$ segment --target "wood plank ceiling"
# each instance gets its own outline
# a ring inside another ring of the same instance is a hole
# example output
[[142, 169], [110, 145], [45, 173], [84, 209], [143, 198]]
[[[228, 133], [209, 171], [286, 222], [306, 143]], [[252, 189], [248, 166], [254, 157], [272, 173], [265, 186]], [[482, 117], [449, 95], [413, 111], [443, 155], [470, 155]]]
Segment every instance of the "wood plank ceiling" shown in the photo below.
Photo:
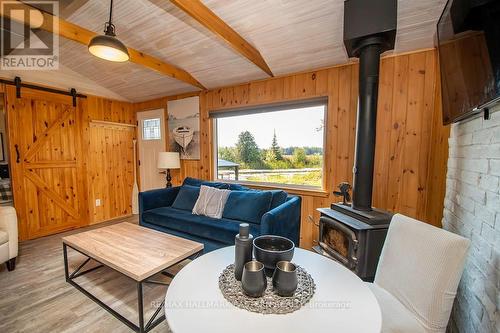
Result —
[[[205, 5], [254, 47], [260, 53], [274, 75], [281, 75], [349, 62], [342, 42], [343, 13], [343, 0], [201, 0]], [[118, 37], [129, 47], [134, 48], [187, 71], [207, 88], [212, 88], [240, 83], [270, 77], [264, 71], [232, 48], [229, 44], [168, 0], [121, 0], [115, 2], [113, 19]], [[95, 94], [95, 90], [99, 90], [103, 96], [137, 102], [163, 96], [199, 90], [198, 88], [133, 63], [111, 63], [91, 56], [84, 45], [60, 38], [60, 62], [65, 70], [66, 84], [85, 92]], [[424, 48], [433, 47], [435, 26], [446, 0], [398, 0], [398, 31], [395, 52], [403, 52]], [[68, 21], [100, 34], [109, 12], [109, 1], [97, 0], [77, 0], [73, 6], [63, 6], [61, 16]], [[40, 73], [36, 75], [21, 72], [22, 79], [39, 81]], [[98, 87], [90, 91], [87, 84], [80, 84], [81, 75]], [[71, 81], [68, 71], [76, 72], [75, 78]], [[0, 76], [11, 76], [15, 74], [1, 72]], [[49, 81], [54, 72], [46, 72]]]

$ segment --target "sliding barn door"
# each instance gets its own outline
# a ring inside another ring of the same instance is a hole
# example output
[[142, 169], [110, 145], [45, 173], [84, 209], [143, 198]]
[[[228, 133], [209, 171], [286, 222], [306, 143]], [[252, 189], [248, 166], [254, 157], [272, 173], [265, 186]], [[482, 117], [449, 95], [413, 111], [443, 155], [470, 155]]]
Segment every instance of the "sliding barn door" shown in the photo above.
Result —
[[87, 223], [87, 208], [85, 192], [86, 176], [82, 150], [82, 101], [78, 100], [77, 108], [73, 107], [71, 97], [67, 96], [41, 92], [22, 88], [21, 98], [17, 98], [14, 87], [7, 87], [7, 112], [10, 142], [10, 156], [15, 206], [18, 212], [21, 239], [30, 239], [78, 227]]

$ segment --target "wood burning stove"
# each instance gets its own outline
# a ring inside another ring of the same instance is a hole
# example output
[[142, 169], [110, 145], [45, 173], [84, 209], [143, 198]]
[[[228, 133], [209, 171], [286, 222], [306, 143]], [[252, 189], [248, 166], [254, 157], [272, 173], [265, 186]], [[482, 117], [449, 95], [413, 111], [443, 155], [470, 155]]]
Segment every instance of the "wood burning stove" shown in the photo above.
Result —
[[345, 266], [352, 270], [356, 268], [358, 261], [359, 235], [348, 227], [345, 223], [341, 222], [333, 217], [326, 215], [330, 212], [326, 212], [326, 214], [320, 218], [319, 232], [320, 232], [320, 247], [327, 252], [327, 253]]
[[342, 204], [335, 204], [330, 208], [323, 208], [319, 209], [321, 215], [319, 225], [319, 245], [314, 247], [315, 251], [331, 258], [337, 261], [352, 271], [365, 281], [373, 281], [381, 251], [385, 240], [392, 215], [387, 214], [387, 218], [384, 223], [372, 224], [367, 223], [360, 219], [346, 214], [342, 210]]
[[356, 131], [356, 141], [352, 204], [346, 204], [349, 186], [341, 183], [339, 192], [333, 192], [344, 196], [343, 204], [332, 204], [330, 209], [321, 209], [319, 245], [314, 249], [338, 261], [353, 271], [364, 280], [370, 281], [374, 278], [378, 261], [392, 216], [390, 213], [372, 208], [372, 200], [377, 110], [380, 56], [384, 52], [393, 48], [396, 36], [397, 14], [397, 0], [345, 0], [344, 5], [344, 42], [349, 57], [356, 57], [360, 59], [359, 68], [359, 96]]

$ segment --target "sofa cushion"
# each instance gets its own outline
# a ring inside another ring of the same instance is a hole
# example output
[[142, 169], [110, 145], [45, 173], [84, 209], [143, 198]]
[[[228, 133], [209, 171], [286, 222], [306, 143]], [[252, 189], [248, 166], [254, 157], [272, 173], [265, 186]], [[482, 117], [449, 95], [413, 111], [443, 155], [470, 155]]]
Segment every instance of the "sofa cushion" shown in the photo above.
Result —
[[[286, 202], [287, 197], [288, 195], [285, 191], [281, 190], [270, 190], [272, 197], [270, 209], [272, 209]], [[240, 184], [228, 183], [230, 191], [251, 191], [262, 192], [264, 191], [252, 189], [248, 187], [244, 186]]]
[[187, 185], [200, 187], [203, 180], [202, 180], [195, 178], [190, 177], [186, 177], [183, 182], [183, 185]]
[[229, 184], [220, 182], [215, 182], [203, 181], [200, 186], [203, 185], [220, 189], [224, 189], [229, 190]]
[[186, 177], [183, 182], [183, 185], [188, 185], [200, 187], [202, 185], [213, 187], [221, 189], [230, 189], [230, 187], [228, 183], [218, 182], [211, 182], [189, 177]]
[[148, 228], [166, 233], [186, 239], [204, 244], [203, 253], [207, 253], [229, 245], [215, 240], [210, 240], [206, 238], [199, 237], [196, 235], [189, 234], [184, 232], [171, 229], [167, 228], [168, 227], [156, 225], [142, 221], [141, 225]]
[[285, 191], [281, 190], [271, 190], [270, 192], [272, 193], [272, 197], [270, 209], [276, 208], [286, 202], [288, 195]]
[[248, 191], [253, 190], [245, 186], [239, 184], [229, 183], [229, 189], [233, 191]]
[[[144, 212], [142, 216], [143, 221], [149, 223], [200, 237], [218, 241], [228, 245], [234, 244], [234, 237], [238, 232], [241, 221], [228, 219], [227, 218], [217, 219], [199, 215], [194, 215], [189, 212], [169, 207], [161, 207]], [[260, 235], [260, 226], [255, 224], [250, 224], [250, 233], [256, 236]]]
[[195, 186], [187, 185], [182, 185], [177, 196], [172, 205], [173, 208], [190, 211], [191, 212], [199, 196], [200, 188]]
[[223, 213], [223, 217], [228, 219], [239, 220], [251, 223], [260, 224], [262, 216], [270, 209], [272, 195], [270, 191], [231, 191]]

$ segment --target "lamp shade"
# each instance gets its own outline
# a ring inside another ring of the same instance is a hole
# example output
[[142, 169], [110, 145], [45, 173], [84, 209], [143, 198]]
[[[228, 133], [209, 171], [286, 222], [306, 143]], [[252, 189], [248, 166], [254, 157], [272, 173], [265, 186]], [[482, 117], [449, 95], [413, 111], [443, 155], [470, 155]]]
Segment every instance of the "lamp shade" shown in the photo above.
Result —
[[180, 157], [178, 152], [160, 152], [158, 156], [158, 160], [157, 167], [160, 169], [179, 169], [180, 167]]
[[88, 46], [89, 52], [95, 56], [109, 61], [120, 62], [124, 62], [129, 60], [129, 56], [128, 51], [125, 45], [115, 37], [111, 35], [100, 35], [94, 37], [90, 42]]

